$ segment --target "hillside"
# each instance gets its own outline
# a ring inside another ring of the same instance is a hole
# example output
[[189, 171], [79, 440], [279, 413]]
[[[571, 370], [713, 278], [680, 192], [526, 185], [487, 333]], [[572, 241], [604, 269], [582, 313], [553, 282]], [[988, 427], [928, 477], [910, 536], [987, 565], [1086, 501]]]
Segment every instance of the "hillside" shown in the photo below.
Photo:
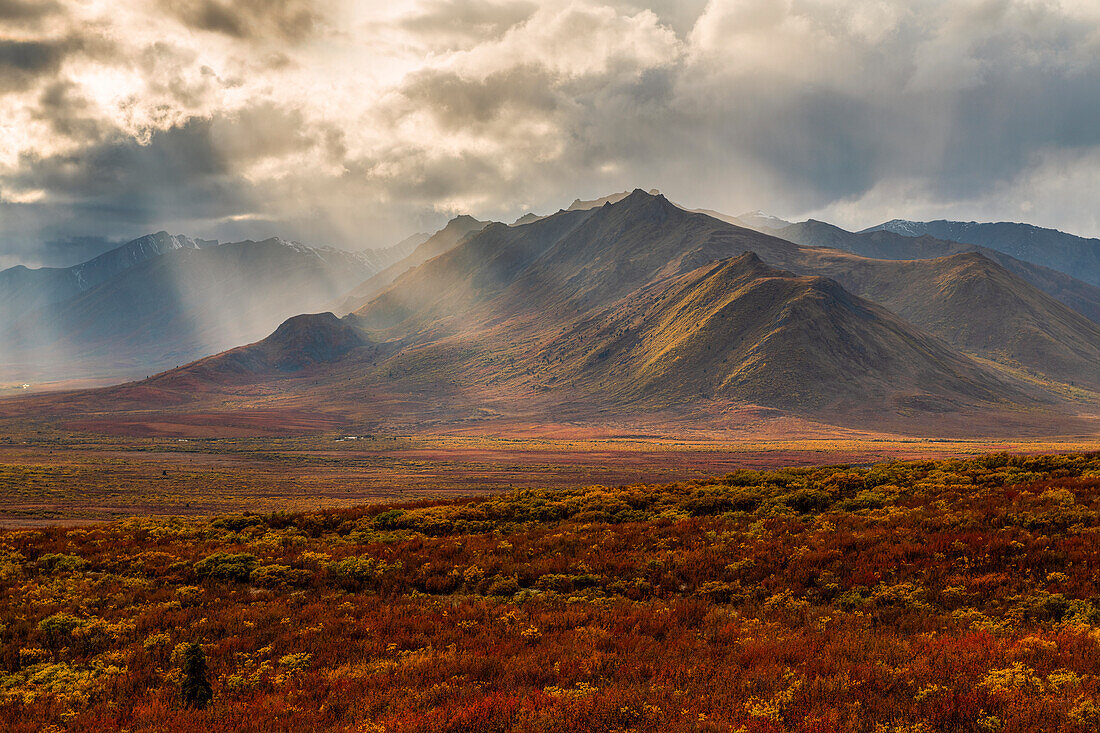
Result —
[[545, 359], [562, 362], [560, 379], [577, 380], [606, 395], [647, 401], [655, 399], [681, 403], [694, 397], [731, 399], [796, 410], [845, 409], [881, 405], [948, 411], [968, 402], [1025, 399], [1019, 391], [995, 378], [881, 308], [851, 295], [834, 281], [819, 277], [798, 277], [765, 265], [755, 254], [747, 253], [658, 283], [611, 305], [606, 311], [586, 319], [544, 351]]
[[849, 289], [893, 311], [907, 321], [921, 327], [959, 349], [1067, 383], [1100, 389], [1100, 326], [1057, 301], [977, 252], [923, 260], [871, 260], [825, 250], [808, 255], [805, 268], [836, 278]]
[[810, 220], [771, 230], [765, 231], [792, 242], [809, 246], [833, 248], [875, 259], [900, 260], [929, 259], [975, 251], [1095, 322], [1100, 324], [1100, 288], [1056, 270], [1019, 259], [999, 251], [982, 246], [942, 240], [926, 235], [914, 237], [883, 230], [854, 233], [824, 222]]
[[1008, 222], [986, 223], [938, 220], [926, 222], [892, 220], [864, 231], [884, 230], [911, 237], [929, 235], [939, 239], [986, 247], [1012, 256], [1018, 259], [1052, 268], [1096, 286], [1100, 286], [1100, 239], [1090, 239], [1054, 230], [1021, 223]]
[[144, 375], [263, 337], [289, 316], [319, 309], [371, 272], [371, 266], [357, 255], [339, 250], [311, 248], [274, 239], [259, 242], [248, 241], [201, 248], [179, 248], [135, 263], [111, 277], [65, 301], [47, 305], [10, 322], [0, 341], [9, 345], [4, 356], [10, 372], [24, 371], [24, 379], [62, 378], [94, 374]]
[[[760, 260], [804, 262], [804, 250], [792, 244], [679, 209], [663, 198], [638, 191], [622, 201], [590, 211], [567, 212], [520, 227], [492, 226], [450, 252], [410, 272], [353, 316], [353, 322], [380, 340], [397, 340], [411, 348], [388, 365], [402, 374], [424, 372], [446, 381], [588, 395], [602, 406], [672, 406], [727, 399], [811, 412], [828, 408], [948, 411], [967, 404], [1030, 401], [1022, 392], [889, 313], [846, 292], [837, 283], [768, 269]], [[761, 258], [736, 256], [751, 249]]]
[[[345, 314], [361, 307], [368, 301], [391, 284], [405, 272], [420, 265], [429, 260], [454, 248], [467, 236], [482, 229], [488, 222], [479, 221], [467, 215], [461, 215], [453, 219], [442, 229], [419, 242], [410, 253], [372, 274], [370, 278], [358, 284], [344, 296], [336, 307], [337, 311]], [[408, 243], [415, 240], [411, 238], [404, 241]]]

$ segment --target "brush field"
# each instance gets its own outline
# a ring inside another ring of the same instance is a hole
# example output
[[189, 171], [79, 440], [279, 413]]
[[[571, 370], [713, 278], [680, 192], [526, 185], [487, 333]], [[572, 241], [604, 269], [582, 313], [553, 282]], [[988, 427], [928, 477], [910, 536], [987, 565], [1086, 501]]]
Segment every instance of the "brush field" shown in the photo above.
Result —
[[[476, 499], [436, 500], [300, 513], [281, 511], [202, 518], [137, 518], [89, 526], [6, 530], [0, 535], [0, 717], [12, 731], [72, 730], [615, 731], [974, 731], [1095, 731], [1100, 724], [1100, 453], [1091, 453], [888, 462], [875, 465], [749, 470], [662, 485], [520, 490]], [[202, 711], [180, 705], [180, 658], [189, 641], [203, 645], [214, 701]]]

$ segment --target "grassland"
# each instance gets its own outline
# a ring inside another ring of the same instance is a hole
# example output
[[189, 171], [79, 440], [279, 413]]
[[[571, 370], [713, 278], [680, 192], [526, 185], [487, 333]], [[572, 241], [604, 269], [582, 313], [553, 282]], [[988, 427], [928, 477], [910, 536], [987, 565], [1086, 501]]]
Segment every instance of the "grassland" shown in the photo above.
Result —
[[737, 470], [844, 463], [864, 465], [888, 459], [966, 457], [994, 451], [1025, 453], [1080, 451], [1100, 448], [1100, 442], [1080, 439], [1018, 440], [941, 440], [804, 435], [798, 439], [696, 435], [692, 437], [580, 432], [574, 438], [531, 434], [525, 437], [401, 435], [329, 433], [300, 436], [207, 437], [203, 438], [109, 436], [61, 431], [46, 425], [13, 431], [0, 438], [0, 527], [112, 520], [137, 515], [179, 515], [202, 516], [248, 511], [310, 510], [425, 498], [450, 498], [522, 488], [566, 488], [592, 484], [615, 485], [696, 479]]
[[[1024, 457], [996, 454], [969, 459], [751, 471], [671, 484], [514, 491], [490, 497], [302, 513], [272, 512], [214, 518], [138, 518], [86, 527], [48, 527], [0, 532], [0, 715], [9, 731], [73, 730], [610, 731], [787, 731], [1084, 733], [1100, 727], [1100, 452]], [[203, 647], [214, 698], [206, 709], [185, 708], [180, 699], [181, 655], [192, 641]]]

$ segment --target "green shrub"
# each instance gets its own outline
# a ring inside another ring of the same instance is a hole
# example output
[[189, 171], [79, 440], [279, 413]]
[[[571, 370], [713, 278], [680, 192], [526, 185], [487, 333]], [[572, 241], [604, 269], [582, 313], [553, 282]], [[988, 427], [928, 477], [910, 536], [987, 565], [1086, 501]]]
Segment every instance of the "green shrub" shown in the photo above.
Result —
[[391, 530], [398, 528], [398, 521], [407, 513], [403, 510], [397, 509], [392, 509], [376, 516], [373, 520], [373, 524], [377, 529]]
[[512, 576], [507, 576], [494, 579], [489, 585], [487, 591], [487, 595], [498, 596], [513, 596], [519, 589], [519, 585], [516, 577]]
[[305, 585], [311, 577], [311, 573], [306, 570], [293, 568], [285, 565], [274, 564], [270, 565], [263, 565], [256, 567], [251, 571], [250, 580], [254, 585], [270, 588], [278, 588]]
[[237, 554], [215, 553], [195, 563], [194, 570], [199, 577], [243, 582], [248, 581], [252, 572], [257, 565], [257, 558], [253, 555], [245, 553]]
[[63, 572], [78, 571], [83, 569], [86, 563], [81, 557], [70, 554], [51, 553], [43, 555], [37, 560], [37, 566], [43, 570], [49, 572]]
[[40, 621], [38, 625], [39, 630], [45, 635], [48, 644], [52, 647], [60, 647], [68, 643], [74, 630], [86, 623], [83, 619], [64, 613], [56, 613]]

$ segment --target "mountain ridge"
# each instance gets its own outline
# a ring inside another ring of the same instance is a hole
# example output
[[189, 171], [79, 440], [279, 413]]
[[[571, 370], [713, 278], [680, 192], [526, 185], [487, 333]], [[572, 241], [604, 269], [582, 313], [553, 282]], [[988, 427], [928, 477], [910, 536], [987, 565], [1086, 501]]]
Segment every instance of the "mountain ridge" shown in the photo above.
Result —
[[961, 222], [942, 219], [924, 222], [896, 219], [862, 230], [866, 232], [884, 230], [909, 236], [930, 235], [939, 239], [987, 247], [1023, 260], [1058, 270], [1096, 286], [1100, 286], [1100, 239], [1082, 237], [1052, 229], [1018, 222]]

